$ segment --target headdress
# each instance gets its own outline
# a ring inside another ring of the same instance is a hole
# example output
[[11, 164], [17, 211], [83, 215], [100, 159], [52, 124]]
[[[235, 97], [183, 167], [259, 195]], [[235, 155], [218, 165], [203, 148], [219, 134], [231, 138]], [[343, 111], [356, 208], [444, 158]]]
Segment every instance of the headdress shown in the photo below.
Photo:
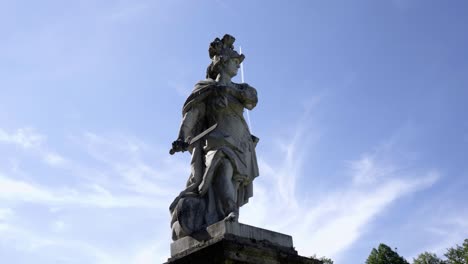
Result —
[[229, 34], [225, 34], [221, 40], [217, 38], [212, 42], [210, 44], [209, 50], [209, 55], [212, 60], [211, 64], [208, 66], [207, 71], [206, 77], [209, 78], [215, 79], [219, 72], [218, 67], [228, 61], [228, 59], [237, 58], [241, 64], [245, 57], [243, 54], [239, 54], [236, 50], [235, 52], [233, 44], [235, 42], [235, 38]]

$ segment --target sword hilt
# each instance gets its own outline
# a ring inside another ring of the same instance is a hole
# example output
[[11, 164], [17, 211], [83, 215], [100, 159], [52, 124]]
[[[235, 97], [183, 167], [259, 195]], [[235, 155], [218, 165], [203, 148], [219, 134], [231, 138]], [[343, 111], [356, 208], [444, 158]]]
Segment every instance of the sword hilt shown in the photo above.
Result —
[[176, 153], [177, 152], [182, 152], [186, 151], [189, 145], [189, 143], [185, 142], [182, 140], [178, 139], [172, 143], [172, 147], [169, 152], [170, 155], [172, 155]]

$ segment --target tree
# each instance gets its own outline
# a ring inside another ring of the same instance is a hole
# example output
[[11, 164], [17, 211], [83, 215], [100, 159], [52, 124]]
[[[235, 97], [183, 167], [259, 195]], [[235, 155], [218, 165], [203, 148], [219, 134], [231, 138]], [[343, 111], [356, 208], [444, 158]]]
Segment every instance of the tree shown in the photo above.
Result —
[[322, 257], [318, 259], [324, 263], [322, 264], [334, 264], [333, 260], [329, 258], [323, 257]]
[[443, 259], [438, 258], [436, 254], [427, 252], [426, 252], [419, 254], [417, 258], [413, 259], [413, 264], [446, 264], [448, 263], [442, 260]]
[[318, 256], [315, 254], [310, 257], [310, 258], [319, 260], [323, 262], [323, 264], [334, 264], [334, 261], [331, 259], [324, 256], [320, 257], [316, 257]]
[[456, 245], [455, 248], [449, 248], [445, 254], [444, 254], [447, 259], [447, 263], [450, 264], [468, 264], [468, 239], [465, 239], [463, 244], [462, 246]]
[[373, 248], [369, 256], [366, 261], [366, 264], [409, 264], [404, 258], [400, 256], [388, 246], [384, 244], [380, 244], [378, 248], [378, 249]]

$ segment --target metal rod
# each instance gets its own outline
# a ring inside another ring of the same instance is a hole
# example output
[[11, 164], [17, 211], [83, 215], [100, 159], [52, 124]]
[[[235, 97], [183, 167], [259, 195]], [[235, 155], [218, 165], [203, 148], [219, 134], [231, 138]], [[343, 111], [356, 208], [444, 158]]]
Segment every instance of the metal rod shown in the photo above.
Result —
[[[249, 128], [251, 133], [253, 132], [253, 130], [250, 119], [250, 111], [248, 110], [246, 111], [247, 115], [247, 120]], [[243, 61], [240, 66], [241, 72], [241, 82], [244, 83], [244, 74]], [[239, 53], [242, 54], [242, 49], [240, 45], [239, 48]]]

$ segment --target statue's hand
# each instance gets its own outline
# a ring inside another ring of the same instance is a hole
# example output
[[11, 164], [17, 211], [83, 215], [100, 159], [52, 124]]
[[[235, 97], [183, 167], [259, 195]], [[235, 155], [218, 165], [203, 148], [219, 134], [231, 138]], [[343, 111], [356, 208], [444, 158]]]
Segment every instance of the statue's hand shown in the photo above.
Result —
[[176, 153], [177, 152], [182, 152], [186, 151], [189, 145], [189, 144], [181, 139], [178, 139], [172, 143], [172, 147], [170, 151], [168, 152], [172, 155]]
[[247, 83], [241, 83], [240, 85], [240, 89], [243, 90], [245, 90], [249, 88], [254, 88]]
[[252, 110], [256, 106], [258, 101], [257, 92], [255, 88], [246, 83], [242, 83], [241, 85], [240, 100], [248, 110]]

